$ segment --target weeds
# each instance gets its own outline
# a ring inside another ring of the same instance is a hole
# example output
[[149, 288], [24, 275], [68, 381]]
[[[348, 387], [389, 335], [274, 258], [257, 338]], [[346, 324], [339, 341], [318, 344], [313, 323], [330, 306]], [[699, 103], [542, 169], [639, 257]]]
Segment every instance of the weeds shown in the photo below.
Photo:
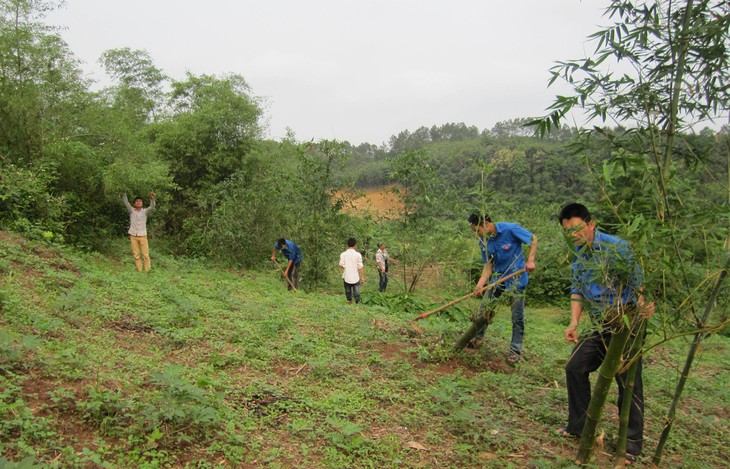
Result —
[[[295, 296], [285, 290], [275, 272], [246, 275], [220, 271], [207, 264], [158, 255], [155, 273], [139, 276], [128, 264], [126, 245], [116, 250], [125, 262], [95, 254], [44, 253], [45, 258], [0, 239], [0, 252], [8, 255], [0, 265], [0, 456], [17, 461], [35, 454], [35, 464], [45, 467], [395, 467], [550, 467], [569, 464], [570, 443], [548, 437], [548, 430], [564, 423], [566, 409], [563, 367], [571, 346], [562, 340], [564, 311], [529, 308], [524, 361], [517, 369], [498, 365], [509, 342], [509, 315], [499, 312], [479, 353], [453, 353], [448, 345], [467, 327], [473, 300], [422, 321], [424, 335], [409, 334], [408, 321], [437, 304], [428, 295], [399, 297], [366, 292], [367, 303], [354, 307], [345, 306], [339, 289], [331, 295], [312, 292]], [[684, 421], [702, 435], [679, 426], [667, 449], [669, 463], [686, 467], [723, 467], [722, 445], [730, 433], [727, 422], [727, 339], [718, 337], [706, 344], [701, 364], [688, 385]], [[656, 436], [676, 372], [679, 353], [669, 346], [645, 361], [645, 386], [654, 390], [647, 404], [647, 436]], [[406, 447], [411, 441], [427, 449]]]
[[123, 430], [132, 422], [133, 403], [121, 395], [121, 393], [107, 390], [89, 389], [85, 400], [78, 402], [76, 407], [84, 420], [98, 427], [103, 435], [123, 434]]
[[333, 417], [325, 419], [325, 422], [331, 426], [334, 431], [325, 432], [324, 436], [334, 447], [348, 455], [363, 455], [367, 453], [367, 448], [369, 441], [360, 434], [364, 428], [347, 420], [345, 420]]
[[169, 445], [190, 442], [192, 438], [209, 437], [209, 432], [222, 423], [218, 408], [220, 403], [205, 390], [189, 383], [182, 376], [182, 369], [174, 366], [168, 366], [161, 372], [153, 372], [150, 379], [161, 390], [153, 398], [151, 402], [141, 410], [140, 414], [144, 419], [144, 426], [154, 430], [146, 436], [156, 447], [160, 444]]
[[28, 335], [20, 337], [6, 330], [0, 330], [0, 376], [15, 371], [20, 371], [28, 367], [29, 358], [33, 355], [34, 351], [41, 345], [41, 342], [36, 336]]

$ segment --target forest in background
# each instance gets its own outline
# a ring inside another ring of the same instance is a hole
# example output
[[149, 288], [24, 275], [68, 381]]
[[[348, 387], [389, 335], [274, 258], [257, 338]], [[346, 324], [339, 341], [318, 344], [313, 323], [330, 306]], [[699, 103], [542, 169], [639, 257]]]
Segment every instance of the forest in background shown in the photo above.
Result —
[[[694, 10], [698, 28], [693, 53], [697, 87], [707, 93], [674, 104], [664, 95], [672, 75], [655, 75], [670, 68], [663, 62], [653, 77], [655, 89], [638, 88], [629, 96], [586, 104], [586, 90], [619, 89], [632, 82], [624, 76], [613, 89], [592, 75], [598, 62], [567, 62], [552, 73], [577, 85], [580, 99], [558, 96], [551, 115], [542, 121], [533, 117], [506, 120], [487, 130], [457, 122], [400, 131], [382, 145], [326, 140], [299, 143], [293, 131], [279, 142], [265, 138], [263, 104], [241, 75], [168, 77], [145, 51], [123, 48], [105, 51], [99, 59], [114, 85], [95, 92], [57, 30], [43, 23], [44, 14], [58, 2], [4, 0], [0, 30], [0, 227], [34, 239], [103, 251], [109, 239], [125, 235], [127, 219], [119, 198], [123, 194], [145, 197], [156, 191], [158, 208], [149, 223], [154, 244], [175, 254], [206, 258], [235, 267], [251, 268], [264, 265], [273, 240], [284, 237], [298, 241], [306, 256], [302, 274], [306, 289], [336, 280], [332, 265], [348, 236], [360, 238], [360, 248], [371, 258], [376, 240], [387, 241], [393, 254], [404, 261], [403, 290], [414, 291], [425, 268], [436, 264], [453, 274], [447, 288], [467, 289], [478, 266], [478, 254], [465, 221], [470, 212], [489, 212], [495, 220], [519, 222], [540, 236], [539, 261], [532, 297], [543, 304], [564, 301], [567, 286], [565, 248], [554, 214], [567, 202], [580, 201], [591, 207], [601, 227], [640, 245], [649, 273], [657, 272], [656, 296], [667, 297], [679, 290], [666, 283], [669, 276], [700, 284], [721, 258], [728, 235], [729, 126], [717, 130], [700, 124], [728, 107], [726, 69], [726, 16], [702, 17], [703, 12], [721, 11], [708, 4]], [[659, 112], [650, 112], [648, 134], [642, 127], [606, 126], [583, 129], [558, 124], [564, 111], [582, 102], [599, 119], [611, 111], [626, 119], [637, 119], [640, 99], [671, 103], [666, 117], [650, 122]], [[402, 203], [401, 213], [390, 221], [348, 211], [361, 188], [389, 186]], [[608, 30], [601, 62], [615, 50], [612, 28]], [[665, 256], [678, 257], [686, 256], [687, 264], [671, 264], [676, 274], [668, 275]], [[678, 108], [695, 118], [674, 123]], [[581, 71], [590, 75], [582, 84], [572, 77]], [[671, 246], [662, 245], [669, 235], [674, 240]], [[643, 44], [633, 44], [640, 58]], [[618, 5], [616, 11], [634, 11]]]
[[[530, 304], [565, 305], [570, 254], [555, 216], [562, 204], [578, 200], [591, 207], [600, 228], [627, 239], [645, 271], [646, 296], [657, 303], [657, 313], [647, 326], [652, 341], [639, 355], [660, 343], [690, 336], [694, 338], [667, 420], [667, 434], [696, 350], [709, 335], [728, 330], [728, 243], [730, 239], [730, 128], [702, 126], [730, 110], [729, 8], [726, 2], [608, 2], [607, 13], [617, 23], [595, 33], [596, 49], [591, 57], [558, 62], [551, 75], [572, 85], [574, 93], [557, 97], [544, 116], [506, 120], [487, 130], [455, 122], [399, 132], [383, 145], [325, 140], [299, 143], [294, 132], [278, 142], [265, 138], [263, 104], [241, 75], [167, 77], [146, 51], [123, 48], [106, 51], [100, 60], [114, 85], [93, 92], [72, 52], [54, 29], [43, 23], [44, 13], [59, 3], [28, 0], [0, 0], [0, 228], [37, 242], [105, 253], [126, 233], [127, 216], [120, 202], [121, 193], [144, 197], [156, 191], [158, 208], [150, 222], [153, 251], [251, 271], [265, 267], [274, 240], [283, 236], [297, 241], [306, 252], [302, 275], [305, 290], [315, 292], [336, 285], [335, 260], [347, 237], [356, 236], [369, 259], [376, 241], [386, 241], [403, 266], [400, 293], [418, 291], [425, 271], [438, 265], [444, 292], [469, 291], [479, 267], [478, 252], [465, 219], [471, 211], [489, 212], [496, 221], [516, 221], [539, 235], [538, 269], [530, 279]], [[398, 217], [386, 220], [346, 210], [359, 188], [392, 185], [403, 206]], [[571, 109], [581, 109], [601, 124], [591, 128], [572, 128], [565, 123]], [[632, 72], [622, 76], [602, 67], [613, 60], [630, 62]], [[394, 311], [409, 295], [376, 299]], [[16, 337], [8, 336], [9, 351], [16, 350]], [[12, 279], [12, 265], [2, 267]], [[3, 300], [3, 309], [15, 306]]]
[[[498, 220], [517, 221], [542, 235], [541, 260], [546, 267], [545, 292], [534, 292], [540, 301], [562, 298], [565, 284], [563, 274], [551, 268], [563, 258], [559, 240], [552, 249], [549, 239], [559, 236], [553, 219], [560, 205], [577, 199], [591, 205], [607, 230], [617, 219], [602, 191], [603, 165], [617, 156], [610, 142], [626, 132], [625, 127], [603, 128], [602, 137], [579, 149], [574, 144], [580, 129], [561, 127], [539, 138], [525, 117], [497, 123], [492, 129], [481, 129], [459, 122], [401, 131], [381, 145], [332, 141], [298, 142], [294, 134], [279, 142], [265, 139], [261, 101], [240, 75], [167, 77], [144, 50], [119, 49], [106, 51], [100, 60], [114, 85], [95, 93], [84, 78], [76, 58], [54, 29], [41, 22], [48, 5], [29, 1], [3, 1], [0, 62], [0, 226], [32, 238], [102, 250], [109, 237], [124, 236], [127, 220], [119, 195], [148, 197], [150, 191], [158, 193], [158, 210], [150, 221], [152, 235], [177, 254], [201, 256], [248, 268], [258, 265], [274, 240], [282, 236], [298, 241], [307, 254], [304, 276], [309, 287], [327, 280], [327, 269], [349, 235], [359, 237], [366, 252], [372, 252], [375, 238], [387, 239], [398, 255], [411, 260], [416, 274], [424, 263], [474, 260], [456, 254], [470, 238], [464, 219], [473, 211], [488, 211]], [[674, 169], [683, 186], [682, 201], [698, 213], [713, 211], [727, 200], [726, 126], [719, 132], [707, 126], [698, 133], [682, 133]], [[341, 190], [392, 185], [405, 206], [399, 220], [389, 223], [345, 214], [341, 209], [351, 201]], [[623, 161], [615, 172], [610, 195], [622, 201], [625, 213], [642, 197], [635, 181], [638, 174]], [[410, 238], [441, 249], [408, 248]]]

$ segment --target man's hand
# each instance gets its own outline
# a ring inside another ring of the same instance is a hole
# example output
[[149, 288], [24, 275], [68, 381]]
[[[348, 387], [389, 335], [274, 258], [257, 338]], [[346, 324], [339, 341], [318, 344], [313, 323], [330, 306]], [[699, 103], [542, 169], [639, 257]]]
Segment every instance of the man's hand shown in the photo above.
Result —
[[525, 270], [528, 272], [533, 272], [536, 268], [535, 261], [533, 260], [528, 260], [525, 265]]
[[577, 343], [578, 342], [578, 338], [577, 325], [572, 325], [565, 329], [564, 334], [566, 340], [573, 343]]
[[491, 290], [491, 288], [485, 288], [485, 286], [484, 285], [480, 286], [478, 285], [475, 289], [473, 295], [477, 297], [482, 297], [486, 291]]
[[154, 192], [150, 192], [150, 199], [153, 200], [157, 197], [156, 196]]
[[276, 262], [276, 256], [274, 255], [271, 256], [271, 261], [274, 262]]
[[645, 305], [642, 300], [639, 303], [639, 316], [643, 319], [648, 319], [652, 317], [655, 311], [655, 303], [651, 302]]

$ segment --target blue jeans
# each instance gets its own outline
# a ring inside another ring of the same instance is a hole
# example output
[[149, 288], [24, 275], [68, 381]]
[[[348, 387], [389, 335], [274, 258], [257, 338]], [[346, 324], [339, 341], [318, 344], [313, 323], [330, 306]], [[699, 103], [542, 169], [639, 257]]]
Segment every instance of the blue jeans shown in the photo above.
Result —
[[356, 304], [360, 302], [360, 283], [352, 284], [343, 281], [345, 292], [346, 297], [348, 302], [351, 302], [354, 295], [355, 302]]
[[[525, 326], [524, 308], [525, 302], [525, 288], [506, 292], [511, 298], [512, 328], [512, 337], [510, 345], [511, 351], [518, 354], [522, 353]], [[479, 306], [478, 315], [484, 315], [490, 318], [489, 322], [480, 330], [476, 334], [476, 339], [482, 339], [491, 320], [494, 314], [497, 303], [496, 299], [505, 293], [505, 289], [503, 285], [498, 286], [486, 292]]]

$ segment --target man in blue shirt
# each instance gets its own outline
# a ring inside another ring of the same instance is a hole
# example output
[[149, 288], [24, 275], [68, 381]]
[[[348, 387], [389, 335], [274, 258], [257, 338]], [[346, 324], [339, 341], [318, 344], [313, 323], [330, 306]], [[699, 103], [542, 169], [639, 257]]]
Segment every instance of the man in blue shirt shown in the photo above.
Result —
[[272, 262], [276, 262], [277, 252], [280, 251], [288, 261], [284, 274], [289, 279], [288, 291], [298, 287], [299, 273], [300, 264], [303, 257], [301, 250], [293, 241], [282, 238], [275, 243], [271, 258]]
[[[536, 236], [518, 224], [505, 222], [493, 223], [488, 214], [473, 213], [468, 219], [471, 225], [471, 230], [477, 234], [484, 265], [481, 276], [475, 288], [475, 296], [481, 296], [483, 287], [491, 280], [492, 282], [522, 269], [527, 270], [522, 274], [514, 277], [485, 292], [477, 314], [488, 319], [487, 323], [476, 335], [474, 344], [481, 340], [494, 313], [494, 300], [507, 291], [512, 297], [512, 336], [508, 361], [515, 363], [521, 359], [525, 325], [524, 318], [525, 291], [528, 281], [528, 272], [535, 271], [535, 255], [538, 241]], [[526, 261], [523, 252], [523, 245], [530, 245], [528, 256]]]
[[[640, 317], [647, 318], [653, 314], [654, 304], [645, 305], [642, 293], [643, 274], [628, 244], [623, 240], [597, 230], [588, 209], [581, 204], [573, 203], [564, 207], [559, 216], [559, 220], [567, 236], [575, 246], [575, 257], [572, 264], [571, 308], [571, 321], [564, 333], [566, 340], [577, 344], [566, 366], [566, 378], [569, 410], [567, 427], [558, 429], [556, 433], [562, 436], [577, 436], [582, 433], [586, 414], [591, 397], [589, 374], [599, 368], [617, 325], [614, 321], [620, 321], [622, 327], [624, 314], [638, 309]], [[643, 440], [643, 414], [644, 406], [641, 362], [639, 358], [633, 389], [632, 403], [629, 416], [626, 463], [631, 464], [641, 452]], [[583, 310], [589, 311], [593, 328], [586, 336], [579, 339], [577, 328]], [[618, 406], [620, 410], [624, 396], [625, 373], [616, 376], [619, 391]]]

